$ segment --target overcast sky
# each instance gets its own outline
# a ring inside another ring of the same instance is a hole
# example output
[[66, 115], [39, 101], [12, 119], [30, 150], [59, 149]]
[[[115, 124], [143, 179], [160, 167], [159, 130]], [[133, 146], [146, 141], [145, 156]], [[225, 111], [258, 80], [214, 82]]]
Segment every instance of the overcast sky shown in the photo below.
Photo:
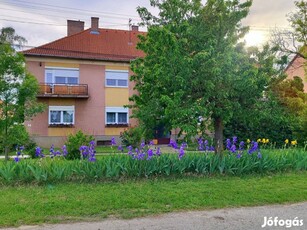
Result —
[[[129, 17], [134, 25], [140, 22], [136, 9], [139, 6], [150, 7], [149, 0], [52, 0], [0, 0], [0, 28], [10, 26], [15, 28], [17, 34], [25, 37], [28, 41], [28, 46], [38, 46], [55, 40], [65, 36], [67, 32], [66, 25], [68, 19], [85, 21], [85, 28], [90, 27], [90, 16], [100, 17], [99, 23], [101, 28], [107, 28], [128, 29]], [[250, 26], [250, 33], [246, 38], [248, 45], [258, 44], [266, 40], [270, 32], [274, 27], [281, 28], [286, 28], [290, 26], [285, 15], [295, 10], [294, 0], [254, 0], [248, 16], [242, 23]]]

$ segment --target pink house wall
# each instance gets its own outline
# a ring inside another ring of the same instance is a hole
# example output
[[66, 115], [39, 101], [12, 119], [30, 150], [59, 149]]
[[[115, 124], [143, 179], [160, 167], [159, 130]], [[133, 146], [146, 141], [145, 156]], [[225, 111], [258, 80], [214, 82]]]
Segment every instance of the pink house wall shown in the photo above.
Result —
[[[33, 117], [31, 121], [26, 122], [26, 127], [31, 134], [35, 136], [38, 135], [43, 136], [47, 136], [48, 134], [48, 122], [45, 121], [48, 121], [48, 109], [46, 105], [46, 111], [42, 113], [37, 114], [35, 117]], [[27, 69], [30, 73], [36, 77], [39, 83], [43, 83], [45, 80], [45, 68], [44, 63], [36, 61], [27, 61], [26, 63]], [[39, 99], [39, 102], [42, 102], [48, 105], [48, 99]]]
[[304, 85], [304, 91], [307, 92], [307, 81], [306, 77], [307, 77], [305, 72], [306, 68], [306, 60], [301, 57], [296, 57], [293, 61], [289, 66], [286, 71], [286, 75], [287, 74], [289, 79], [293, 79], [294, 76], [298, 76], [303, 79]]
[[75, 115], [76, 121], [75, 126], [81, 129], [85, 132], [94, 135], [104, 135], [104, 131], [105, 127], [104, 123], [105, 119], [105, 93], [104, 89], [105, 75], [105, 67], [96, 65], [80, 64], [80, 84], [88, 84], [89, 95], [89, 99], [76, 100], [75, 105]]

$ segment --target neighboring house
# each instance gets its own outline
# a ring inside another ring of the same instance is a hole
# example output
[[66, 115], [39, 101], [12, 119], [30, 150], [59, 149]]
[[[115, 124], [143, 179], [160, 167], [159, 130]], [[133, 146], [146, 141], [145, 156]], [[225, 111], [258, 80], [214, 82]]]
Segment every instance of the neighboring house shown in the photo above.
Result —
[[297, 76], [301, 78], [303, 80], [304, 86], [304, 92], [306, 92], [307, 94], [307, 66], [306, 59], [298, 55], [296, 55], [292, 60], [287, 67], [285, 71], [288, 77], [286, 78], [291, 79], [293, 79], [293, 77]]
[[136, 126], [136, 121], [130, 118], [131, 111], [123, 106], [129, 104], [128, 98], [133, 94], [133, 83], [129, 81], [129, 77], [132, 73], [130, 69], [130, 62], [138, 57], [144, 56], [142, 52], [136, 49], [139, 34], [145, 34], [138, 31], [138, 26], [133, 26], [131, 31], [98, 28], [99, 18], [91, 17], [91, 29], [84, 30], [84, 22], [67, 20], [67, 36], [53, 42], [23, 52], [25, 57], [28, 71], [34, 75], [40, 84], [39, 101], [47, 105], [45, 112], [39, 114], [30, 121], [25, 122], [27, 129], [39, 146], [48, 147], [52, 144], [59, 146], [64, 143], [68, 134], [81, 130], [86, 133], [94, 136], [98, 144], [108, 143], [112, 136], [118, 137], [127, 127]]

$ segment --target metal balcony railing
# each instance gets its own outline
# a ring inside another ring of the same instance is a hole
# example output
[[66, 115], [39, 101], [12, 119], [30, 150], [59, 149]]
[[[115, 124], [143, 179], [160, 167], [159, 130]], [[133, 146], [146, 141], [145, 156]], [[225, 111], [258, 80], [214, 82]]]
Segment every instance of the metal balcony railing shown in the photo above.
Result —
[[87, 98], [89, 97], [88, 92], [88, 85], [86, 84], [49, 84], [43, 83], [39, 85], [39, 92], [38, 97], [69, 97], [76, 98], [78, 97], [83, 98]]

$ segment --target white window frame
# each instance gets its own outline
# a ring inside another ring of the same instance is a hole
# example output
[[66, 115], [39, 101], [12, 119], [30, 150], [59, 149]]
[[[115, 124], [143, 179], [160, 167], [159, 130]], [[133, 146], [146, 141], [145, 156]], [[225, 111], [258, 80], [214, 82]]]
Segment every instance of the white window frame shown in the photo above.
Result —
[[[120, 70], [106, 69], [105, 74], [105, 86], [107, 87], [124, 88], [128, 88], [129, 86], [129, 71], [127, 70]], [[116, 73], [125, 73], [128, 75], [126, 76], [116, 76], [116, 77], [114, 76], [110, 77], [112, 76], [107, 76], [108, 71], [109, 72]], [[127, 86], [119, 86], [118, 84], [118, 80], [126, 80], [127, 82]], [[108, 79], [112, 80], [116, 80], [116, 85], [108, 85], [107, 82]]]
[[[48, 119], [49, 126], [50, 125], [74, 125], [75, 121], [75, 106], [49, 106]], [[61, 113], [61, 121], [58, 123], [51, 122], [51, 111], [60, 111]], [[73, 119], [71, 123], [64, 122], [63, 113], [65, 111], [73, 112]]]
[[[129, 124], [129, 110], [128, 108], [118, 107], [106, 107], [105, 112], [105, 123], [106, 125], [111, 124]], [[119, 123], [118, 120], [118, 113], [127, 113], [127, 123]], [[115, 113], [115, 122], [109, 123], [107, 121], [107, 113]]]
[[[79, 68], [72, 68], [56, 67], [52, 67], [46, 66], [45, 69], [45, 83], [55, 84], [60, 84], [71, 85], [69, 84], [74, 85], [72, 84], [67, 82], [67, 78], [71, 77], [72, 78], [77, 78], [77, 83], [75, 84], [79, 84], [80, 79]], [[62, 70], [64, 74], [64, 71], [71, 71], [72, 75], [68, 76], [67, 75], [63, 74], [65, 76], [57, 76], [60, 77], [64, 77], [66, 78], [66, 82], [64, 83], [56, 83], [55, 80], [58, 71], [60, 73]], [[52, 78], [51, 83], [47, 81], [47, 74], [52, 74]]]

